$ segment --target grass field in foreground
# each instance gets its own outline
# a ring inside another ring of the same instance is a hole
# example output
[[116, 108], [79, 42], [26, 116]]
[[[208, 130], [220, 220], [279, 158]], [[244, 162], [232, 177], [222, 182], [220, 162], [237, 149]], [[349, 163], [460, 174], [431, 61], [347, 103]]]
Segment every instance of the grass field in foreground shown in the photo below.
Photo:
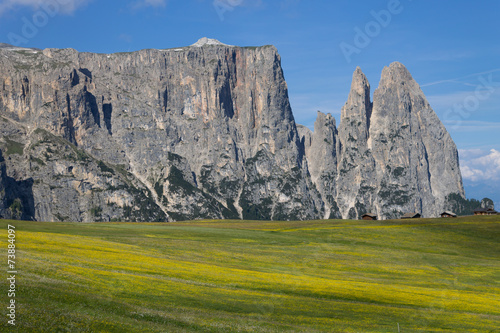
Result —
[[[0, 221], [0, 268], [7, 277], [7, 223], [16, 226], [17, 304], [17, 331], [22, 332], [398, 332], [398, 322], [401, 332], [500, 332], [500, 216], [464, 218], [379, 221], [357, 221], [335, 220], [293, 222], [221, 221], [203, 221], [163, 224], [108, 223], [90, 224]], [[4, 276], [0, 281], [1, 331], [8, 331], [6, 312], [8, 286]]]

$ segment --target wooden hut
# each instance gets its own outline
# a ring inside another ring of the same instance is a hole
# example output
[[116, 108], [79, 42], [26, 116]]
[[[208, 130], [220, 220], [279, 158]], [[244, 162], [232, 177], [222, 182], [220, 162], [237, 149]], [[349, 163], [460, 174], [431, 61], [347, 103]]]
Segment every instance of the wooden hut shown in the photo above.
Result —
[[442, 219], [443, 218], [455, 218], [458, 216], [454, 213], [449, 211], [446, 211], [441, 214]]
[[496, 215], [499, 213], [496, 211], [494, 210], [496, 209], [490, 208], [488, 209], [487, 210], [487, 215]]
[[495, 209], [491, 208], [488, 208], [486, 211], [486, 215], [497, 215], [498, 213]]
[[377, 220], [377, 215], [371, 213], [367, 213], [363, 215], [362, 214], [362, 219], [365, 220]]
[[487, 210], [483, 208], [479, 208], [475, 210], [474, 211], [474, 215], [488, 215], [486, 214]]
[[475, 210], [474, 211], [474, 215], [487, 215], [487, 210], [484, 208], [479, 208]]
[[400, 218], [402, 219], [408, 219], [417, 218], [421, 218], [421, 214], [417, 213], [407, 213]]
[[496, 215], [499, 213], [492, 208], [484, 209], [486, 208], [479, 208], [474, 211], [474, 215]]

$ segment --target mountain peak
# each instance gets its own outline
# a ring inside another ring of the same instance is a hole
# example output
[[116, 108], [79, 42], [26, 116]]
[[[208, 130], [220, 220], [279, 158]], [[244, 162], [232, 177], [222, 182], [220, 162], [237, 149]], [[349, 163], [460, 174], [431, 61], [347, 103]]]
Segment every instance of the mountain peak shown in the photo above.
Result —
[[384, 67], [381, 77], [381, 82], [384, 81], [394, 82], [405, 81], [413, 81], [413, 80], [412, 76], [408, 70], [402, 63], [398, 62], [392, 62], [388, 67]]
[[206, 45], [213, 45], [228, 46], [232, 46], [223, 43], [215, 39], [207, 38], [208, 37], [205, 37], [201, 38], [195, 43], [190, 46], [195, 47], [202, 47]]
[[360, 95], [364, 95], [367, 90], [368, 90], [368, 95], [369, 93], [370, 85], [366, 76], [362, 71], [360, 67], [358, 66], [354, 72], [353, 74], [351, 86], [351, 91], [355, 91]]

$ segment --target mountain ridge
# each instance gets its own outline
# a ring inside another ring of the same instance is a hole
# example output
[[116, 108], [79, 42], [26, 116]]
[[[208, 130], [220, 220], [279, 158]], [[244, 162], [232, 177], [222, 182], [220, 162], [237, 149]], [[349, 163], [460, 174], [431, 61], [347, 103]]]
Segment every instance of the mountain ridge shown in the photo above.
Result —
[[[420, 211], [426, 216], [434, 216], [447, 206], [446, 198], [450, 194], [464, 195], [455, 146], [446, 130], [428, 104], [419, 87], [402, 64], [394, 63], [384, 69], [379, 87], [370, 101], [369, 82], [360, 69], [356, 69], [347, 103], [343, 108], [338, 130], [333, 116], [319, 113], [313, 133], [295, 123], [281, 66], [281, 59], [275, 47], [241, 48], [202, 40], [202, 46], [163, 50], [148, 49], [130, 53], [98, 54], [66, 49], [46, 49], [42, 51], [0, 50], [0, 83], [0, 113], [3, 122], [1, 151], [8, 152], [9, 142], [17, 142], [24, 149], [9, 155], [5, 162], [7, 174], [18, 181], [33, 179], [33, 185], [26, 195], [35, 203], [31, 219], [52, 221], [61, 220], [85, 221], [102, 220], [176, 220], [202, 218], [303, 219], [331, 217], [358, 218], [365, 212], [374, 211], [382, 218], [394, 217], [408, 210]], [[3, 215], [7, 217], [14, 200], [4, 195]], [[385, 129], [390, 131], [398, 144], [388, 144]], [[430, 158], [436, 154], [446, 156], [445, 162]], [[417, 147], [405, 145], [410, 137], [415, 141]], [[421, 120], [422, 116], [433, 118], [429, 124]], [[441, 143], [432, 145], [433, 137]], [[387, 150], [396, 152], [387, 157]]]

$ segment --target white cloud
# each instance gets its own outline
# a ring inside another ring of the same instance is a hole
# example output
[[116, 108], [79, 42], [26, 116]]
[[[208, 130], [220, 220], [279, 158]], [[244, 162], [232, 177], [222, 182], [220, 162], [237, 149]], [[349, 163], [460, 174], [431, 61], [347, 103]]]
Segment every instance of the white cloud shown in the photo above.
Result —
[[500, 151], [492, 149], [487, 153], [481, 153], [474, 149], [472, 150], [460, 150], [462, 175], [464, 179], [474, 182], [491, 181], [500, 181]]
[[73, 13], [76, 9], [86, 4], [93, 0], [47, 0], [43, 1], [37, 0], [5, 0], [0, 3], [0, 16], [5, 13], [14, 9], [24, 7], [30, 7], [35, 10], [42, 8], [47, 10], [51, 12], [55, 12], [65, 14], [69, 14]]

